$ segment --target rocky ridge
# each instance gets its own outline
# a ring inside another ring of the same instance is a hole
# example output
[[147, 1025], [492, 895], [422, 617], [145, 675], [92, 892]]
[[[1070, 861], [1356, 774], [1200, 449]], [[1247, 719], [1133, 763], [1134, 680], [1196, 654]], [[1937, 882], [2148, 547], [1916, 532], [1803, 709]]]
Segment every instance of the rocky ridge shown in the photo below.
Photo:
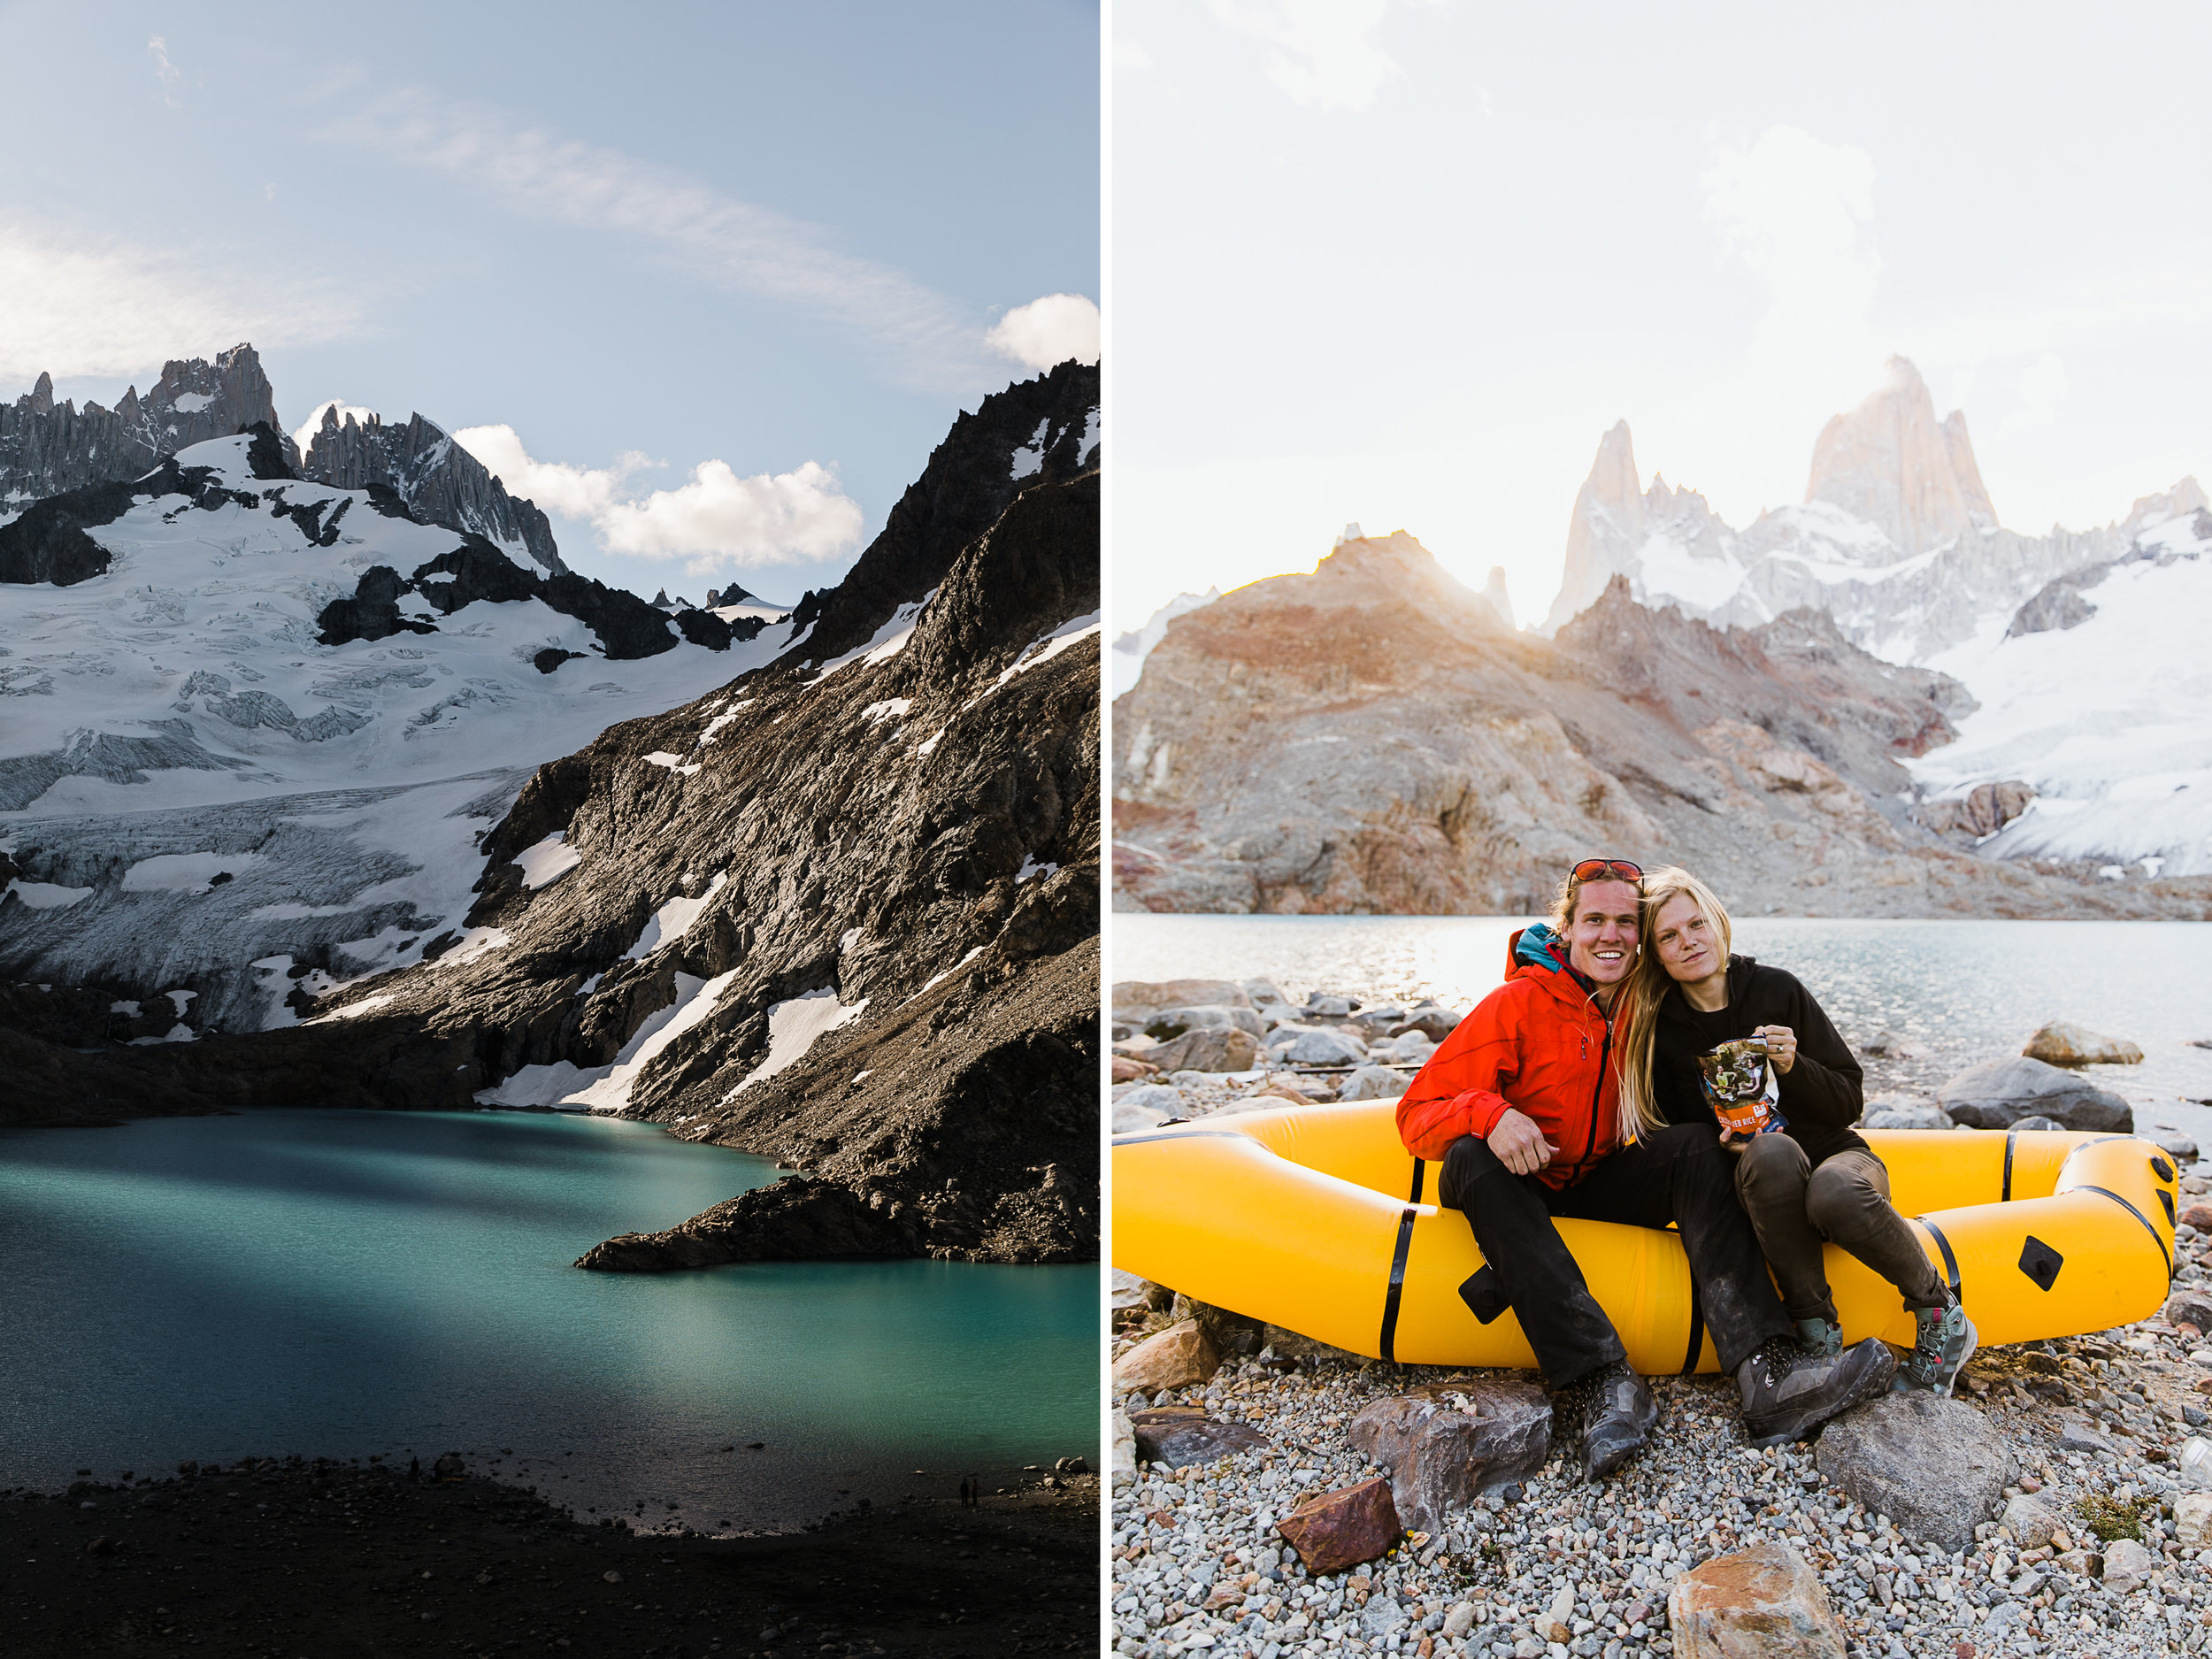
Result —
[[1507, 629], [1491, 603], [1448, 576], [1411, 536], [1344, 541], [1312, 572], [1256, 582], [1171, 621], [1114, 722], [1115, 897], [1118, 908], [1212, 912], [1538, 913], [1563, 864], [1599, 846], [1646, 864], [1686, 862], [1748, 910], [1777, 908], [1827, 915], [2203, 916], [2212, 911], [2212, 884], [2184, 879], [2112, 885], [2064, 863], [1992, 863], [1911, 817], [1909, 761], [1946, 742], [1973, 703], [1947, 675], [1883, 663], [1851, 643], [1824, 611], [1798, 609], [1754, 628], [1722, 627], [1636, 603], [1624, 577], [1551, 640]]
[[657, 1269], [770, 1254], [929, 1255], [975, 1260], [1091, 1260], [1096, 1240], [1098, 580], [1096, 447], [1048, 444], [1034, 467], [1020, 454], [1041, 430], [1085, 432], [1096, 404], [1096, 370], [1066, 366], [992, 398], [953, 432], [867, 555], [864, 597], [818, 596], [815, 627], [713, 695], [608, 730], [580, 752], [538, 768], [481, 838], [476, 896], [462, 924], [421, 944], [420, 961], [342, 985], [302, 982], [295, 1028], [141, 1048], [0, 1034], [24, 1076], [42, 1080], [15, 1109], [30, 1121], [122, 1116], [157, 1098], [170, 1110], [279, 1102], [445, 1109], [480, 1102], [616, 1110], [797, 1165], [795, 1175], [660, 1236], [618, 1239], [586, 1260], [592, 1266]]
[[1981, 479], [1961, 411], [1938, 420], [1927, 387], [1909, 361], [1891, 358], [1884, 384], [1855, 410], [1833, 418], [1816, 440], [1803, 503], [1770, 511], [1740, 531], [1721, 519], [1700, 494], [1655, 480], [1641, 488], [1625, 420], [1605, 434], [1571, 516], [1563, 580], [1544, 625], [1552, 633], [1598, 599], [1615, 575], [1627, 577], [1633, 597], [1720, 624], [1754, 627], [1797, 607], [1824, 611], [1850, 641], [1898, 662], [1924, 662], [2002, 623], [2046, 583], [2126, 554], [2140, 536], [2208, 504], [2193, 478], [2135, 503], [2124, 518], [2098, 529], [2030, 536], [2002, 527]]
[[213, 358], [172, 360], [143, 400], [132, 387], [113, 410], [54, 400], [51, 377], [42, 373], [31, 392], [0, 408], [0, 520], [24, 503], [98, 485], [138, 480], [160, 461], [197, 443], [230, 437], [258, 423], [268, 427], [288, 473], [347, 489], [388, 489], [422, 522], [482, 536], [516, 549], [553, 575], [565, 571], [546, 517], [530, 501], [516, 499], [472, 457], [419, 413], [403, 426], [387, 426], [373, 415], [365, 427], [348, 414], [342, 424], [330, 411], [303, 459], [277, 414], [273, 387], [252, 345], [242, 342]]

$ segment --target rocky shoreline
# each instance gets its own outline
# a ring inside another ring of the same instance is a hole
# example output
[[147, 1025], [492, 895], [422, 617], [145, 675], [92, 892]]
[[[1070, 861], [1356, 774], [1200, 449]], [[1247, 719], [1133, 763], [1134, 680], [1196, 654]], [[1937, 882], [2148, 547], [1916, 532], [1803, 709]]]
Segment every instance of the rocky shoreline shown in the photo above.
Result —
[[381, 1460], [243, 1458], [227, 1465], [183, 1464], [175, 1477], [76, 1482], [62, 1493], [0, 1492], [0, 1651], [45, 1655], [434, 1651], [682, 1655], [912, 1655], [915, 1659], [1091, 1651], [1095, 1640], [1097, 1476], [1040, 1470], [991, 1471], [977, 1508], [963, 1508], [950, 1476], [902, 1502], [858, 1506], [795, 1533], [711, 1537], [687, 1531], [636, 1532], [611, 1519], [589, 1525], [530, 1489], [485, 1479], [456, 1456], [411, 1471]]
[[[1745, 1653], [1874, 1656], [2199, 1652], [2212, 1638], [2212, 1497], [2182, 1460], [2212, 1405], [2211, 1181], [2185, 1172], [2174, 1294], [2157, 1317], [2093, 1335], [1984, 1351], [1953, 1400], [1878, 1401], [1830, 1426], [1815, 1443], [1757, 1451], [1746, 1444], [1732, 1382], [1716, 1377], [1653, 1379], [1663, 1415], [1653, 1445], [1603, 1486], [1586, 1486], [1550, 1443], [1548, 1413], [1532, 1374], [1398, 1365], [1348, 1355], [1116, 1274], [1111, 1644], [1131, 1659], [1206, 1649], [1219, 1655], [1364, 1652], [1555, 1659]], [[1384, 1098], [1397, 1092], [1461, 1010], [1315, 995], [1294, 1002], [1266, 981], [1190, 981], [1115, 987], [1115, 1130], [1298, 1101]], [[2071, 1069], [2033, 1058], [1930, 1054], [1901, 1041], [1866, 1052], [1870, 1114], [1902, 1127], [2048, 1119], [2143, 1132], [2192, 1161], [2186, 1137], [2134, 1124], [2129, 1104]]]

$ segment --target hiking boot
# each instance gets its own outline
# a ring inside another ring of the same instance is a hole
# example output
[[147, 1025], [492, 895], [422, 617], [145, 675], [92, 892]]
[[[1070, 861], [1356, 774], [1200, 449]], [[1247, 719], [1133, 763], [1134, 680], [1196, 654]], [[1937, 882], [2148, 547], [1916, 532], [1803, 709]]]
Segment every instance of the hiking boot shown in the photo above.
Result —
[[1736, 1375], [1742, 1394], [1744, 1427], [1753, 1447], [1763, 1447], [1801, 1439], [1838, 1414], [1886, 1390], [1896, 1367], [1889, 1348], [1877, 1338], [1868, 1338], [1830, 1358], [1806, 1355], [1789, 1338], [1771, 1337], [1739, 1367]]
[[1799, 1332], [1798, 1346], [1805, 1355], [1816, 1358], [1834, 1359], [1841, 1354], [1840, 1328], [1823, 1317], [1796, 1320]]
[[1555, 1398], [1555, 1422], [1563, 1436], [1571, 1433], [1578, 1437], [1581, 1467], [1586, 1481], [1600, 1482], [1644, 1444], [1658, 1417], [1655, 1402], [1644, 1379], [1622, 1361], [1613, 1361], [1565, 1386]]
[[1945, 1306], [1915, 1310], [1917, 1335], [1915, 1348], [1897, 1366], [1891, 1391], [1901, 1393], [1920, 1388], [1945, 1396], [1952, 1394], [1958, 1378], [1977, 1348], [1978, 1332], [1954, 1293], [1947, 1288]]

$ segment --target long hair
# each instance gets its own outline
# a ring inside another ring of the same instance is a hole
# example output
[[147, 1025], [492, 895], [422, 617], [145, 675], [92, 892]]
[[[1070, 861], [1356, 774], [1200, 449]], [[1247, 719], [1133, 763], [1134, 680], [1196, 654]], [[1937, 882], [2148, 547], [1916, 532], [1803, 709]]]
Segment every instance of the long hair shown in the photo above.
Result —
[[1726, 908], [1709, 887], [1683, 868], [1668, 866], [1647, 872], [1641, 885], [1639, 933], [1640, 955], [1628, 985], [1629, 999], [1620, 1041], [1622, 1062], [1621, 1107], [1624, 1136], [1632, 1138], [1665, 1127], [1652, 1087], [1659, 1005], [1673, 983], [1661, 960], [1655, 942], [1658, 911], [1673, 898], [1687, 895], [1706, 918], [1717, 938], [1724, 970], [1732, 950], [1732, 927]]

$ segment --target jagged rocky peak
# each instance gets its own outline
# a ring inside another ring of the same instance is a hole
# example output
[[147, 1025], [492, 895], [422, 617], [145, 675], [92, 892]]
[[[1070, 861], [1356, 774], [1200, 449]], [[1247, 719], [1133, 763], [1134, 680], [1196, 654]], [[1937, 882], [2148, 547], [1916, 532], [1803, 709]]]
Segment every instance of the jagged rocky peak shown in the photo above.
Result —
[[1978, 473], [1962, 411], [1955, 411], [1939, 423], [1929, 390], [1914, 365], [1901, 357], [1890, 357], [1882, 385], [1853, 410], [1831, 419], [1816, 442], [1805, 500], [1828, 503], [1882, 529], [1901, 553], [1916, 554], [1952, 541], [1967, 529], [1995, 529], [1998, 517]]
[[1516, 626], [1511, 601], [1508, 590], [1506, 573], [1502, 566], [1493, 566], [1482, 591], [1483, 596], [1497, 612], [1507, 627], [1511, 628]]
[[1640, 596], [1646, 589], [1642, 565], [1647, 542], [1654, 531], [1663, 531], [1666, 544], [1688, 560], [1727, 565], [1734, 536], [1698, 491], [1672, 487], [1655, 473], [1648, 488], [1640, 488], [1630, 427], [1624, 419], [1604, 434], [1571, 512], [1562, 584], [1541, 627], [1550, 634], [1594, 602], [1616, 575], [1625, 575]]
[[565, 572], [547, 517], [528, 499], [511, 496], [502, 482], [442, 428], [416, 411], [405, 423], [387, 424], [374, 412], [362, 424], [349, 411], [341, 420], [335, 404], [327, 407], [301, 467], [306, 478], [344, 489], [390, 488], [420, 519], [518, 548], [550, 574]]
[[[252, 345], [243, 342], [214, 357], [170, 360], [143, 399], [132, 386], [111, 411], [91, 402], [80, 410], [72, 399], [56, 403], [51, 375], [42, 372], [30, 392], [0, 407], [0, 499], [37, 499], [95, 484], [137, 479], [164, 457], [210, 439], [228, 437], [259, 422], [281, 434], [270, 383]], [[279, 436], [288, 465], [299, 459], [289, 439]]]

